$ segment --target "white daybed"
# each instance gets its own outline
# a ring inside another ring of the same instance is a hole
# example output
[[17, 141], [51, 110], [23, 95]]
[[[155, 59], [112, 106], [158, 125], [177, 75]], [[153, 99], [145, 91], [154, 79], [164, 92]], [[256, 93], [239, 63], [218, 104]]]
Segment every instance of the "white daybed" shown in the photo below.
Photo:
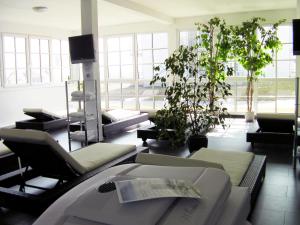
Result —
[[[250, 199], [248, 188], [242, 187], [232, 187], [229, 176], [222, 170], [213, 168], [193, 167], [178, 167], [158, 166], [135, 164], [128, 164], [110, 168], [102, 172], [78, 185], [64, 195], [51, 205], [36, 221], [34, 225], [96, 225], [103, 225], [107, 224], [114, 225], [154, 225], [158, 224], [181, 225], [183, 224], [188, 225], [192, 224], [199, 225], [244, 225], [249, 224], [246, 219], [250, 210]], [[122, 176], [127, 175], [135, 177], [154, 178], [169, 178], [185, 180], [194, 183], [201, 193], [202, 197], [200, 200], [190, 199], [185, 199], [165, 198], [138, 202], [128, 203], [121, 205], [118, 201], [116, 191], [101, 193], [98, 191], [98, 187], [115, 176]]]

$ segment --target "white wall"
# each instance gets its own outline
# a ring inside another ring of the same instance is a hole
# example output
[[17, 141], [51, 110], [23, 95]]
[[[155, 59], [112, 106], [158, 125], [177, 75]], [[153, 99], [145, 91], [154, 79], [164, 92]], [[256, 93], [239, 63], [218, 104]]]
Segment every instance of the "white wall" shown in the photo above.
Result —
[[56, 112], [60, 112], [66, 108], [65, 99], [65, 91], [64, 86], [46, 86], [42, 87], [27, 87], [5, 88], [0, 90], [0, 127], [14, 124], [14, 121], [31, 118], [23, 114], [23, 108], [43, 108], [49, 111]]

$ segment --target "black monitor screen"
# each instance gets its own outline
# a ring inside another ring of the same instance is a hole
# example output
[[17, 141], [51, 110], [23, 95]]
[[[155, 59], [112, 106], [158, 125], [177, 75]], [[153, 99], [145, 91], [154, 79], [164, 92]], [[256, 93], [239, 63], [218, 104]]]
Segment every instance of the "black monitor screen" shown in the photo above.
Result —
[[94, 62], [95, 60], [94, 47], [93, 42], [93, 38], [92, 34], [87, 34], [89, 35], [85, 35], [69, 37], [69, 43], [70, 55], [72, 64], [78, 63], [89, 62]]
[[300, 19], [294, 19], [293, 22], [293, 54], [296, 55], [300, 55]]

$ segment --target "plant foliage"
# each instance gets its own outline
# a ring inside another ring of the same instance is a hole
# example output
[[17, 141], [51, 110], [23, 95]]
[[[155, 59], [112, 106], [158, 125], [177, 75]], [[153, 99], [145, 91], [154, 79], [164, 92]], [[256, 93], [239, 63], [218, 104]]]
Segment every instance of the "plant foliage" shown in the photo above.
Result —
[[248, 112], [252, 112], [253, 99], [254, 87], [253, 83], [257, 80], [262, 73], [262, 69], [272, 62], [274, 53], [276, 51], [281, 47], [281, 43], [277, 35], [278, 26], [286, 20], [281, 20], [273, 24], [269, 27], [264, 27], [262, 24], [266, 21], [264, 18], [256, 17], [248, 21], [242, 23], [242, 25], [236, 26], [231, 27], [233, 38], [232, 43], [234, 56], [247, 72], [247, 87], [246, 91], [247, 99], [247, 108]]
[[[201, 34], [196, 37], [197, 43], [191, 46], [181, 46], [176, 50], [165, 60], [164, 65], [166, 73], [162, 73], [164, 70], [163, 66], [154, 68], [156, 73], [150, 84], [159, 83], [165, 90], [166, 101], [163, 109], [157, 112], [155, 122], [161, 138], [170, 139], [174, 145], [184, 142], [186, 133], [194, 135], [206, 134], [209, 128], [219, 124], [225, 125], [225, 117], [228, 113], [226, 108], [222, 106], [222, 101], [226, 96], [231, 95], [230, 90], [230, 86], [226, 81], [226, 77], [232, 75], [232, 69], [226, 65], [230, 50], [230, 31], [226, 26], [225, 22], [217, 18], [212, 18], [207, 25], [203, 24], [197, 24], [197, 27]], [[177, 132], [168, 132], [173, 128]]]

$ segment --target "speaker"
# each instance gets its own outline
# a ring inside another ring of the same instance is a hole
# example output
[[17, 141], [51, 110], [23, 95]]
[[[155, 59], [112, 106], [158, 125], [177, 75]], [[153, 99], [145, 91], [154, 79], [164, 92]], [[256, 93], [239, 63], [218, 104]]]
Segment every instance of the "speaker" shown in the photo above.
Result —
[[293, 54], [296, 55], [300, 55], [300, 19], [293, 19]]

